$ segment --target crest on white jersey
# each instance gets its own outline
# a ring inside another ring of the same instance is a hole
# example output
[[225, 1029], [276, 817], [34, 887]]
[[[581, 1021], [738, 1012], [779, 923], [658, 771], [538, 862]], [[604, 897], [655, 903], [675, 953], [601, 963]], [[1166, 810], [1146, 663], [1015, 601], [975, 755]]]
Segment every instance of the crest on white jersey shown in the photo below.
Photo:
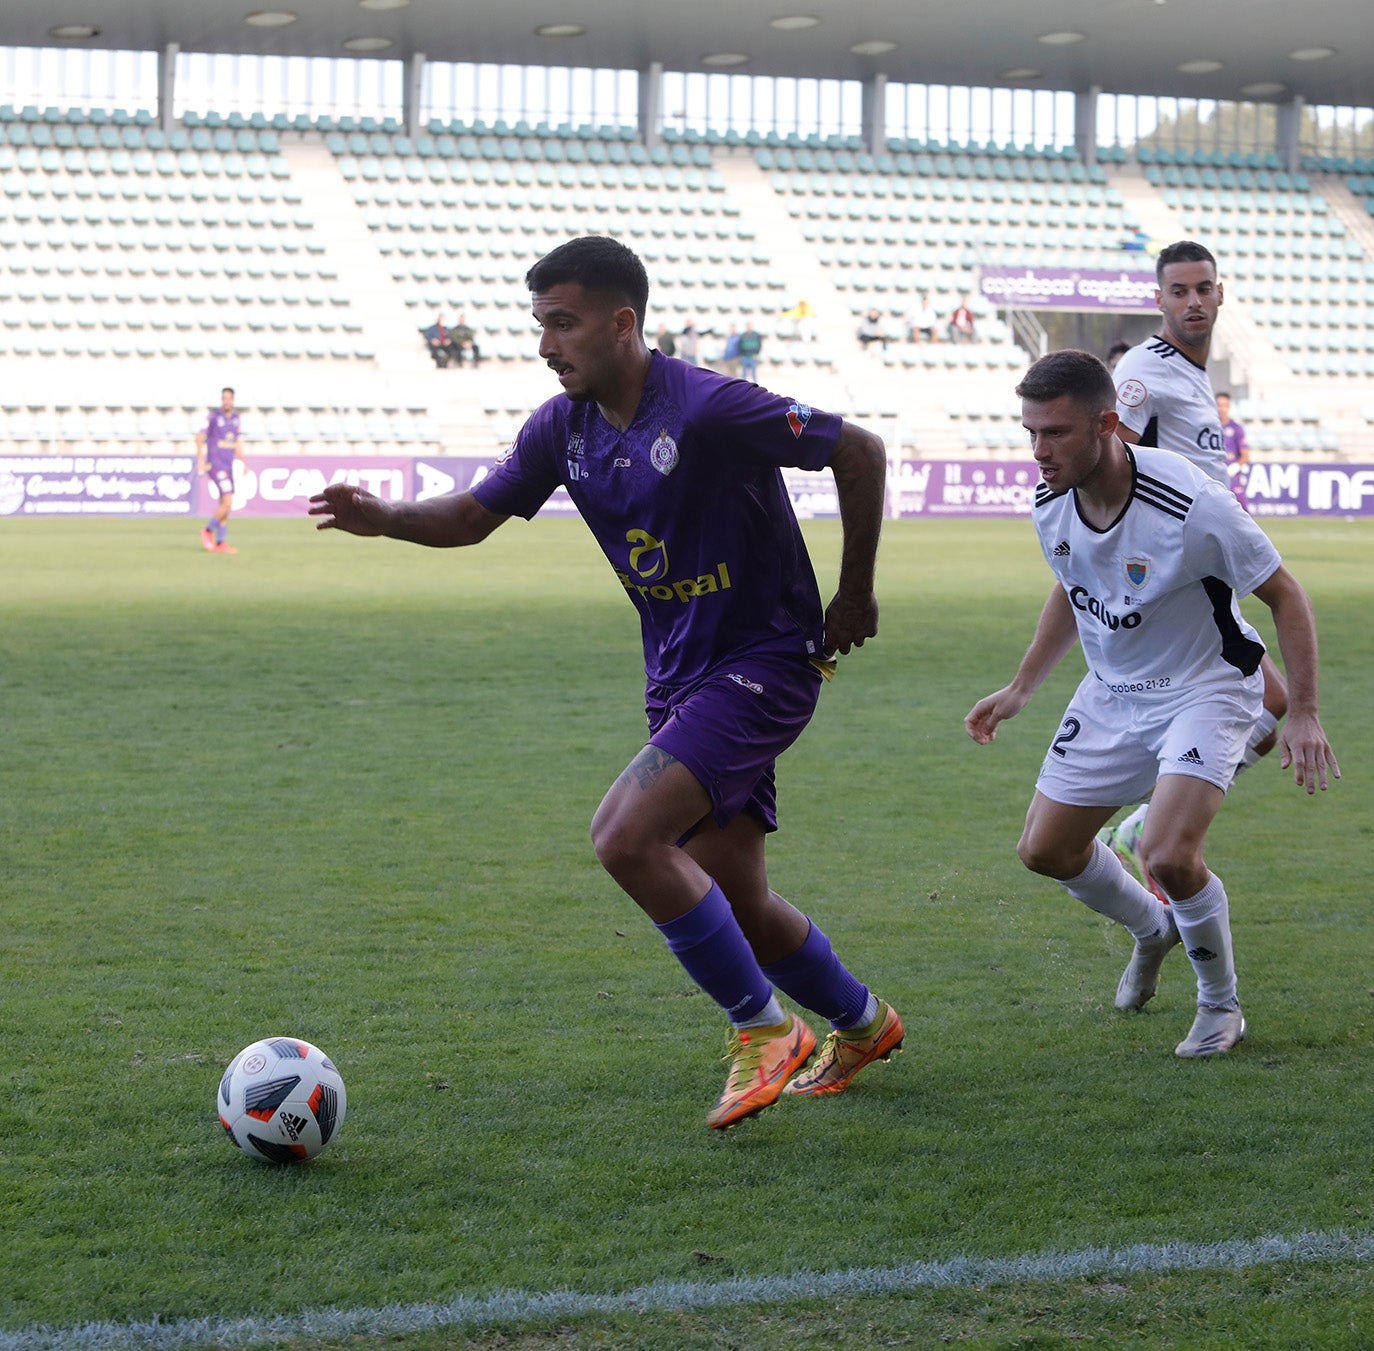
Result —
[[1142, 588], [1148, 579], [1150, 571], [1150, 564], [1147, 559], [1139, 558], [1126, 558], [1124, 562], [1124, 569], [1127, 580], [1132, 587], [1138, 589]]
[[676, 442], [664, 429], [650, 447], [649, 457], [652, 467], [661, 474], [666, 476], [676, 468], [679, 461], [679, 451]]
[[1140, 406], [1148, 396], [1148, 391], [1143, 382], [1138, 379], [1132, 378], [1122, 382], [1117, 391], [1117, 396], [1119, 403], [1132, 408]]

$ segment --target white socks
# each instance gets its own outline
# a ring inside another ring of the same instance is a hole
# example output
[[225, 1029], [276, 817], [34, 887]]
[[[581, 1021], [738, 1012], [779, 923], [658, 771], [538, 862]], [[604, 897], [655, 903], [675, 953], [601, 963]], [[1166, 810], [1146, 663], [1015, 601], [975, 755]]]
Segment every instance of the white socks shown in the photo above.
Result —
[[1239, 1008], [1231, 932], [1229, 926], [1229, 904], [1223, 884], [1215, 874], [1209, 873], [1209, 880], [1202, 890], [1189, 899], [1173, 899], [1173, 914], [1186, 952], [1197, 974], [1198, 1004], [1216, 1008]]
[[1273, 713], [1264, 709], [1247, 742], [1246, 750], [1236, 771], [1237, 775], [1257, 763], [1262, 758], [1255, 748], [1277, 729], [1278, 720]]
[[1167, 928], [1168, 918], [1166, 907], [1124, 867], [1109, 847], [1097, 838], [1090, 863], [1082, 873], [1061, 883], [1071, 895], [1093, 910], [1123, 925], [1137, 940], [1146, 941], [1159, 935]]
[[736, 1028], [770, 1027], [779, 1025], [784, 1022], [787, 1016], [775, 993], [769, 997], [768, 1003], [751, 1018], [743, 1022], [733, 1023]]

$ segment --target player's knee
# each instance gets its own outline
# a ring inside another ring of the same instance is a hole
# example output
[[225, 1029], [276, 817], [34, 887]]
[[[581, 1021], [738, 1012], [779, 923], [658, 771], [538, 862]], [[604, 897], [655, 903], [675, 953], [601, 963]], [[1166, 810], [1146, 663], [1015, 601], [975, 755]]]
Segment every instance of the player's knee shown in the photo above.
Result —
[[1193, 895], [1205, 885], [1206, 869], [1201, 859], [1188, 852], [1156, 847], [1152, 849], [1142, 848], [1142, 859], [1146, 869], [1163, 890], [1171, 897], [1188, 897]]
[[1058, 878], [1067, 875], [1063, 871], [1063, 862], [1060, 849], [1056, 847], [1052, 841], [1044, 841], [1029, 832], [1023, 834], [1017, 846], [1017, 853], [1020, 860], [1027, 869], [1039, 875]]
[[629, 876], [642, 866], [644, 855], [644, 842], [632, 828], [616, 820], [603, 820], [599, 817], [593, 820], [590, 831], [593, 848], [599, 863], [613, 878], [619, 879]]

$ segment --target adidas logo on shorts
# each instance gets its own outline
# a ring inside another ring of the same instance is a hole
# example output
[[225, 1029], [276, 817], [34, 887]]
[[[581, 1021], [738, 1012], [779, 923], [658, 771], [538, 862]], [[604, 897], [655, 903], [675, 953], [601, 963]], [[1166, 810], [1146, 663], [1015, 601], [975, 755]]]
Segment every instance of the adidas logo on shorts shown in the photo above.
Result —
[[1202, 766], [1205, 762], [1196, 748], [1193, 748], [1181, 754], [1178, 758], [1178, 762], [1187, 763]]

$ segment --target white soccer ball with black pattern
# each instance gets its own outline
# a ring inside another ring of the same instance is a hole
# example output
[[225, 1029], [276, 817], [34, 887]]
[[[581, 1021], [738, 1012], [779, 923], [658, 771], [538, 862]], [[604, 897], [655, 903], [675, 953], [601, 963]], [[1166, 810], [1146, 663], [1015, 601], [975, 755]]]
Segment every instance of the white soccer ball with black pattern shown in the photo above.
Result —
[[220, 1121], [231, 1142], [251, 1157], [274, 1163], [301, 1162], [315, 1157], [334, 1139], [344, 1119], [346, 1108], [345, 1085], [335, 1065], [321, 1049], [299, 1038], [275, 1037], [257, 1041], [244, 1048], [227, 1067], [219, 1085], [217, 1104]]

